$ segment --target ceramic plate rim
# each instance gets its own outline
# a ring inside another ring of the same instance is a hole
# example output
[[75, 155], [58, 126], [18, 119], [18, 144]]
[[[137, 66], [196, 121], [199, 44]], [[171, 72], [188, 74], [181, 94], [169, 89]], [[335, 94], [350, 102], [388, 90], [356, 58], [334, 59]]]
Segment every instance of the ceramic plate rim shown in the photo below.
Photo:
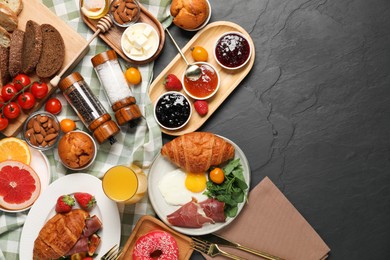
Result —
[[[51, 177], [50, 164], [46, 155], [41, 151], [33, 148], [29, 146], [30, 151], [31, 153], [31, 157], [32, 159], [30, 165], [37, 174], [40, 180], [41, 184], [41, 190], [39, 195], [37, 199], [38, 200], [40, 196], [41, 196], [43, 192], [49, 185]], [[36, 170], [37, 166], [33, 166], [33, 161], [35, 156], [39, 156], [37, 155], [41, 156], [44, 162], [46, 167], [46, 171], [43, 173], [40, 171]], [[33, 206], [36, 201], [33, 204], [26, 208], [18, 210], [10, 210], [0, 207], [0, 212], [14, 213], [23, 212], [29, 209]], [[47, 179], [45, 183], [42, 182], [42, 178], [43, 176]]]
[[[148, 175], [148, 193], [150, 201], [155, 211], [158, 216], [166, 225], [175, 230], [181, 233], [188, 235], [195, 235], [193, 236], [203, 235], [215, 232], [223, 228], [228, 225], [238, 216], [245, 205], [245, 201], [239, 204], [238, 212], [235, 218], [228, 218], [226, 222], [222, 223], [208, 224], [201, 228], [185, 228], [173, 226], [168, 222], [166, 216], [168, 213], [172, 213], [176, 209], [180, 207], [176, 206], [171, 206], [166, 203], [159, 192], [157, 182], [161, 173], [162, 169], [160, 164], [164, 165], [167, 170], [177, 169], [178, 167], [171, 163], [160, 154], [158, 154], [155, 159], [152, 165]], [[235, 148], [235, 159], [240, 158], [243, 169], [243, 173], [247, 184], [248, 184], [248, 188], [246, 192], [246, 196], [248, 196], [249, 189], [250, 185], [250, 173], [251, 173], [248, 160], [242, 150], [232, 141], [227, 138], [217, 135], [233, 145]], [[162, 209], [164, 207], [169, 207], [170, 211]], [[154, 169], [157, 167], [157, 170]]]
[[[97, 260], [114, 245], [120, 243], [121, 227], [119, 212], [118, 208], [115, 202], [111, 201], [104, 193], [102, 189], [101, 180], [92, 175], [84, 173], [74, 173], [61, 177], [52, 183], [48, 187], [37, 200], [28, 213], [21, 235], [19, 253], [21, 259], [32, 259], [33, 249], [34, 242], [44, 224], [50, 218], [55, 214], [54, 210], [57, 197], [63, 194], [70, 194], [79, 191], [89, 192], [94, 195], [97, 201], [97, 206], [91, 211], [91, 215], [98, 215], [103, 224], [103, 228], [99, 234], [102, 239], [98, 249]], [[53, 205], [48, 207], [47, 205]]]

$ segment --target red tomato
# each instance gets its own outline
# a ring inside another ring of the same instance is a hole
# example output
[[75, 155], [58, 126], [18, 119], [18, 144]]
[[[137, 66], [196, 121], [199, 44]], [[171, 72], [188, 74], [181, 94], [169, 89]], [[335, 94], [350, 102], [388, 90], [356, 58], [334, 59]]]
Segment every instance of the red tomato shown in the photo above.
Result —
[[8, 124], [8, 119], [2, 116], [0, 118], [0, 131], [1, 131], [7, 128]]
[[3, 87], [1, 91], [1, 95], [4, 101], [7, 101], [14, 97], [17, 92], [18, 92], [17, 89], [11, 84], [9, 83], [4, 86]]
[[4, 101], [5, 102], [3, 98], [2, 97], [1, 95], [0, 98], [0, 109], [2, 109], [4, 105]]
[[11, 102], [4, 106], [3, 110], [4, 116], [8, 118], [9, 119], [13, 119], [18, 117], [20, 113], [20, 108], [16, 102]]
[[18, 102], [19, 106], [23, 109], [31, 109], [35, 104], [35, 98], [32, 93], [28, 92], [24, 92], [18, 96]]
[[62, 105], [59, 99], [55, 98], [51, 98], [46, 102], [45, 109], [46, 111], [51, 113], [54, 114], [59, 114], [61, 112], [62, 106]]
[[18, 74], [18, 75], [14, 77], [13, 82], [14, 85], [17, 90], [18, 91], [22, 90], [24, 87], [28, 86], [31, 82], [30, 78], [27, 75], [23, 74]]
[[30, 90], [31, 90], [31, 92], [34, 96], [35, 98], [40, 99], [46, 96], [48, 92], [48, 87], [46, 83], [44, 82], [37, 82], [37, 81], [33, 83]]

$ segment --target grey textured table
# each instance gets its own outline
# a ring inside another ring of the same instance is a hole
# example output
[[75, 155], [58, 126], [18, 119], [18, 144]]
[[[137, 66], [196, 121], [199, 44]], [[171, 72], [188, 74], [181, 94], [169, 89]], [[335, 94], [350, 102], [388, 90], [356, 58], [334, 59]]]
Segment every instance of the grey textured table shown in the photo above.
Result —
[[[249, 32], [256, 45], [256, 60], [253, 68], [246, 78], [213, 115], [199, 130], [213, 132], [231, 139], [243, 149], [249, 161], [252, 172], [252, 188], [267, 175], [276, 184], [331, 248], [329, 259], [390, 259], [390, 118], [390, 0], [358, 0], [352, 1], [328, 0], [275, 0], [271, 1], [245, 0], [211, 0], [213, 10], [211, 22], [222, 20], [238, 23]], [[156, 63], [155, 72], [157, 76], [177, 53], [168, 38], [164, 50]], [[184, 46], [194, 34], [171, 25], [170, 30], [180, 46]], [[163, 135], [164, 142], [171, 140], [171, 136]]]

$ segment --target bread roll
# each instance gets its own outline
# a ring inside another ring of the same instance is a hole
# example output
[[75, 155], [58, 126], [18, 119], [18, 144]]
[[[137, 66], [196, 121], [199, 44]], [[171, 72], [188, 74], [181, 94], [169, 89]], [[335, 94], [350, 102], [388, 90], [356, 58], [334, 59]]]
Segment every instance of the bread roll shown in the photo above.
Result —
[[38, 236], [34, 242], [33, 255], [33, 259], [57, 259], [64, 255], [74, 246], [81, 235], [85, 225], [85, 220], [89, 217], [89, 213], [80, 209], [75, 209], [65, 214], [58, 213], [45, 224], [40, 231]]
[[194, 133], [185, 134], [172, 140], [164, 145], [161, 150], [161, 154], [179, 167], [188, 172], [196, 173], [205, 172], [212, 166], [216, 166], [234, 158], [235, 151], [234, 146], [223, 139], [211, 133], [205, 132], [192, 132]]
[[173, 0], [170, 9], [170, 14], [174, 17], [173, 22], [176, 25], [184, 29], [195, 29], [201, 25], [205, 22], [208, 16], [210, 11], [209, 6], [206, 0]]
[[0, 26], [1, 26], [9, 32], [13, 32], [17, 27], [18, 23], [18, 19], [17, 16], [7, 5], [0, 3]]
[[1, 3], [8, 6], [16, 15], [19, 15], [23, 8], [23, 4], [22, 0], [0, 0], [0, 4]]

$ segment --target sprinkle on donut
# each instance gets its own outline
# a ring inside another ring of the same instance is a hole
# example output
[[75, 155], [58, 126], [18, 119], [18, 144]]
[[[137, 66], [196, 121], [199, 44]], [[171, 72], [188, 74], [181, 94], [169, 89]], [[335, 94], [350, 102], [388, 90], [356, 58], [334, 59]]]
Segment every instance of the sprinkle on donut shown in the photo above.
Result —
[[133, 253], [132, 255], [134, 260], [157, 260], [174, 260], [179, 258], [179, 252], [177, 243], [173, 236], [166, 232], [157, 230], [158, 231], [152, 231], [140, 237], [136, 242], [134, 246]]

